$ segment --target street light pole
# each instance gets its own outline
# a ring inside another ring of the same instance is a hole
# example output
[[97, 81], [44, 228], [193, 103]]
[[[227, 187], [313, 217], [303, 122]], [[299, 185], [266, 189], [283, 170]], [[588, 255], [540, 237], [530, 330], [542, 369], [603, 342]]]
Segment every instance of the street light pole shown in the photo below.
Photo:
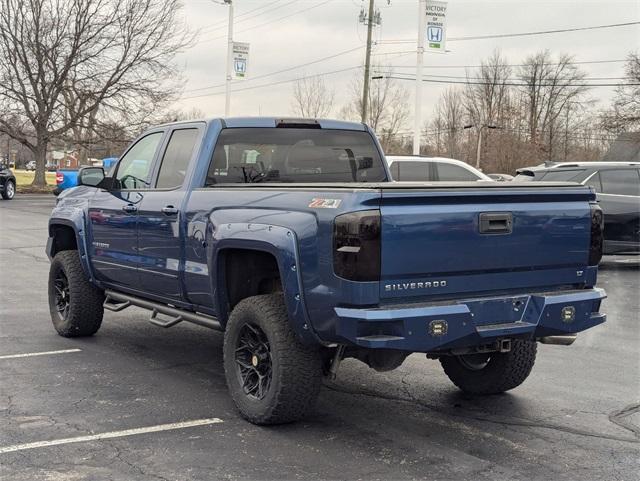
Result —
[[502, 129], [503, 127], [498, 126], [490, 124], [479, 124], [481, 125], [469, 124], [471, 125], [466, 125], [462, 128], [465, 129], [476, 128], [478, 131], [478, 135], [476, 155], [476, 162], [475, 167], [480, 170], [481, 154], [482, 145], [483, 137], [483, 131], [486, 127], [486, 129]]
[[478, 139], [477, 146], [476, 159], [476, 163], [475, 167], [479, 170], [480, 168], [481, 152], [482, 144], [482, 140], [483, 130], [485, 126], [483, 125], [478, 128]]
[[361, 122], [365, 123], [367, 122], [369, 103], [370, 64], [372, 41], [372, 31], [374, 19], [374, 6], [375, 0], [369, 0], [369, 4], [367, 22], [367, 40], [366, 49], [365, 68], [363, 90], [362, 108], [361, 117]]
[[413, 141], [413, 155], [420, 155], [420, 134], [422, 119], [421, 110], [422, 112], [422, 86], [424, 55], [424, 47], [426, 20], [426, 0], [419, 0], [417, 52], [417, 66], [416, 73], [415, 96], [414, 126]]
[[228, 31], [227, 59], [226, 72], [225, 97], [225, 117], [229, 116], [230, 112], [230, 97], [231, 93], [230, 88], [232, 77], [233, 49], [233, 21], [234, 15], [233, 8], [233, 0], [225, 0], [223, 2], [229, 6]]

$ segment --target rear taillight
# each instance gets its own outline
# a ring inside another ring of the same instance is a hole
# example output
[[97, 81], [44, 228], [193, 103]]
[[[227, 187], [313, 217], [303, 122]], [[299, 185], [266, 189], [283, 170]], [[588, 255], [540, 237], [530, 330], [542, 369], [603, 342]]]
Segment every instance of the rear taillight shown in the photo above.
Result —
[[62, 184], [64, 181], [64, 174], [57, 172], [56, 175], [56, 184]]
[[591, 204], [591, 230], [589, 258], [589, 266], [597, 266], [602, 257], [603, 251], [603, 241], [604, 219], [604, 215], [602, 210], [598, 204]]
[[380, 277], [381, 249], [380, 245], [381, 229], [380, 210], [369, 210], [344, 214], [336, 217], [334, 223], [334, 272], [342, 278], [354, 281], [378, 281]]

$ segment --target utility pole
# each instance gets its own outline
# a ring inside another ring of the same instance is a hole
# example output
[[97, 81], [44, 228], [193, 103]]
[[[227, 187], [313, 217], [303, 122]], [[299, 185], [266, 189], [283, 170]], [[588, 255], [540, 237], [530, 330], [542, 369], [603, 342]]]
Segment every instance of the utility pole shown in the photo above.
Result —
[[230, 113], [230, 94], [231, 96], [230, 86], [232, 78], [233, 50], [233, 21], [234, 17], [233, 6], [233, 0], [224, 0], [224, 3], [229, 6], [228, 29], [227, 61], [226, 70], [225, 100], [225, 117], [228, 117]]
[[422, 118], [422, 89], [424, 54], [424, 47], [426, 20], [426, 0], [419, 0], [418, 24], [417, 55], [417, 60], [415, 92], [414, 130], [413, 139], [413, 155], [420, 155], [420, 134]]
[[363, 90], [361, 121], [367, 123], [369, 104], [370, 65], [372, 41], [372, 31], [374, 19], [374, 6], [375, 0], [369, 0], [368, 15], [366, 19], [367, 23], [367, 40], [366, 51], [365, 66]]

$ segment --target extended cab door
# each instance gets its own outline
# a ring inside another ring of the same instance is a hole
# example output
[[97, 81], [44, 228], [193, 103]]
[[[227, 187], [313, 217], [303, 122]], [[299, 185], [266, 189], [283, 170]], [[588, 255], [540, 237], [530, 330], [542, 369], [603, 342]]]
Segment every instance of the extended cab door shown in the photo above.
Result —
[[182, 206], [187, 190], [187, 174], [190, 163], [196, 152], [204, 126], [203, 122], [178, 126], [168, 132], [166, 144], [162, 150], [150, 190], [146, 192], [138, 210], [139, 227], [138, 231], [139, 275], [141, 289], [146, 293], [158, 298], [179, 301], [182, 297], [182, 273], [185, 268], [183, 258], [183, 245], [181, 227], [183, 217]]
[[108, 190], [99, 190], [90, 202], [89, 209], [89, 219], [91, 234], [91, 253], [90, 257], [96, 276], [99, 280], [126, 287], [136, 289], [139, 284], [137, 269], [138, 264], [137, 235], [138, 209], [146, 191], [149, 187], [154, 159], [161, 143], [164, 131], [155, 131], [144, 136], [131, 146], [118, 163], [114, 175], [112, 188]]

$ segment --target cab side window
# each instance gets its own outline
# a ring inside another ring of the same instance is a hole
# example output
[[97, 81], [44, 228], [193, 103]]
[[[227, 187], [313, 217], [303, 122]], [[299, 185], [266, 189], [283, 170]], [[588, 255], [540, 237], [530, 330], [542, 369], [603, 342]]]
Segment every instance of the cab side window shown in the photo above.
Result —
[[602, 192], [606, 194], [611, 194], [633, 196], [640, 196], [640, 177], [637, 169], [620, 169], [618, 170], [604, 170], [600, 171], [602, 186]]
[[392, 167], [392, 177], [398, 181], [413, 181], [417, 182], [432, 181], [433, 179], [431, 174], [430, 163], [428, 162], [412, 161], [401, 161], [393, 163], [397, 168], [397, 173]]
[[459, 166], [443, 163], [437, 163], [438, 175], [438, 179], [441, 181], [447, 181], [451, 182], [456, 181], [476, 181], [480, 179], [477, 176], [471, 172]]
[[163, 132], [156, 132], [148, 135], [139, 140], [122, 158], [117, 167], [116, 176], [114, 180], [114, 189], [130, 190], [148, 189], [150, 185], [150, 181], [152, 170], [152, 166], [155, 153], [163, 136]]
[[170, 189], [182, 186], [186, 175], [186, 171], [193, 152], [198, 134], [198, 129], [191, 128], [189, 129], [179, 129], [173, 131], [165, 152], [163, 156], [156, 184], [156, 188], [165, 188]]

